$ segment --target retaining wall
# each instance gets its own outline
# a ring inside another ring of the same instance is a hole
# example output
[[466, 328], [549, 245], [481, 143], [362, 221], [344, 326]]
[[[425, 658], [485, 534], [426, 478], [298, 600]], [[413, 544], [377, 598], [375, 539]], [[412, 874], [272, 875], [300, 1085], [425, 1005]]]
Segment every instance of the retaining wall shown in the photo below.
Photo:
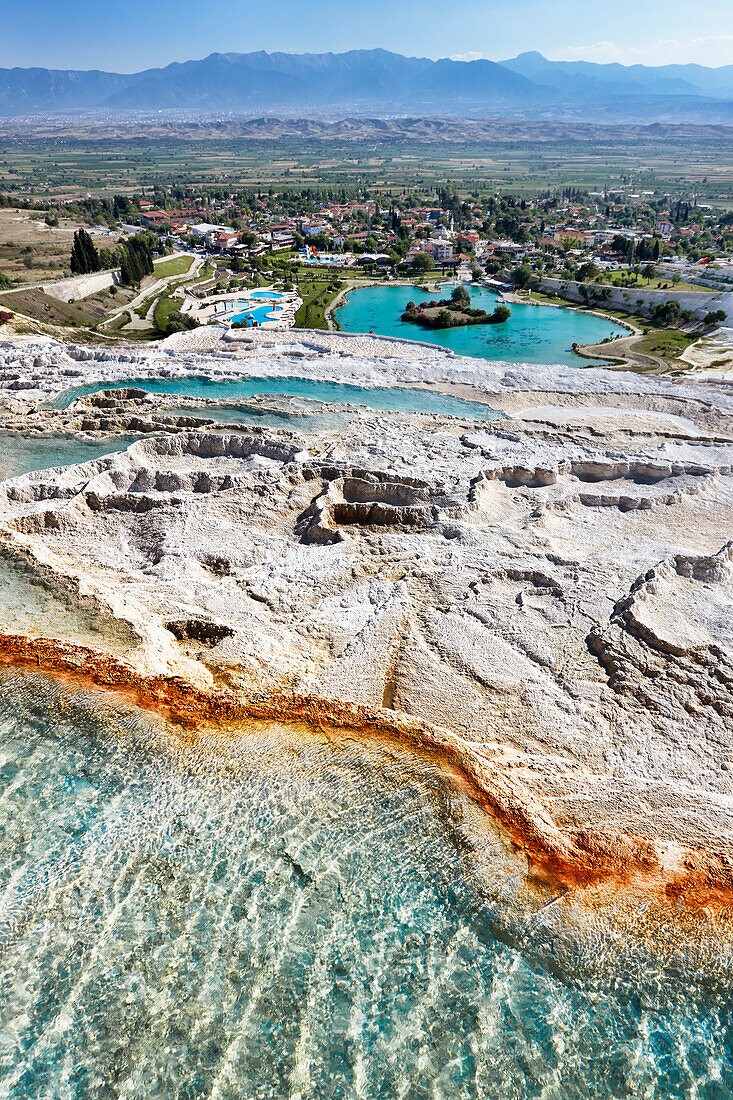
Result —
[[[721, 300], [720, 292], [705, 292], [647, 289], [640, 287], [622, 288], [597, 284], [590, 284], [597, 295], [588, 299], [588, 304], [601, 310], [605, 307], [631, 313], [647, 314], [650, 306], [672, 300], [678, 301], [682, 310], [690, 309], [695, 319], [700, 320], [710, 311], [725, 307]], [[542, 278], [540, 285], [541, 289], [546, 292], [556, 293], [571, 301], [586, 304], [586, 300], [580, 292], [576, 282], [552, 278]], [[608, 296], [603, 302], [598, 295], [603, 290], [609, 291]], [[643, 305], [637, 305], [640, 299]]]

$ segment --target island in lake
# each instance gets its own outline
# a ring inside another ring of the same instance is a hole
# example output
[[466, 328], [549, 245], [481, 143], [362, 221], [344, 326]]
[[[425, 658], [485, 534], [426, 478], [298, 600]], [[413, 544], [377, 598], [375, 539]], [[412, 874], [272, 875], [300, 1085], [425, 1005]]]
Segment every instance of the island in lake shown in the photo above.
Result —
[[429, 329], [442, 329], [474, 325], [506, 323], [511, 316], [511, 311], [505, 304], [499, 304], [492, 313], [480, 308], [472, 308], [470, 295], [465, 285], [458, 285], [454, 289], [450, 298], [437, 301], [433, 300], [420, 303], [408, 302], [401, 319], [405, 322], [417, 324]]

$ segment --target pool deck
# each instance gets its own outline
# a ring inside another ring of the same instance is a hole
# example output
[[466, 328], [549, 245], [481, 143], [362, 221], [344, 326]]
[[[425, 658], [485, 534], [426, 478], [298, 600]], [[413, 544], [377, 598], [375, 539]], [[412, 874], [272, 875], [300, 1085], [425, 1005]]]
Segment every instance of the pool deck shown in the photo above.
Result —
[[211, 295], [200, 301], [189, 301], [187, 312], [203, 325], [218, 324], [226, 324], [230, 326], [235, 318], [247, 312], [247, 306], [251, 304], [252, 311], [259, 310], [268, 304], [268, 291], [272, 296], [270, 300], [273, 308], [277, 307], [277, 314], [259, 322], [258, 327], [270, 329], [287, 329], [295, 326], [295, 315], [302, 302], [296, 293], [278, 291], [271, 287], [256, 289], [255, 293], [245, 290], [241, 290]]

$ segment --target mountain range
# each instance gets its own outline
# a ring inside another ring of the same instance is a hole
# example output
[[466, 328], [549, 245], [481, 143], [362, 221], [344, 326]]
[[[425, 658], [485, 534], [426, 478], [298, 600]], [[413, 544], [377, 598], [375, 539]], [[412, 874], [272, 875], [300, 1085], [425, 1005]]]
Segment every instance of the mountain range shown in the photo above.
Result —
[[172, 111], [209, 115], [228, 114], [252, 115], [264, 111], [321, 115], [343, 110], [417, 115], [438, 113], [456, 116], [570, 119], [610, 122], [665, 122], [730, 123], [733, 119], [733, 65], [715, 69], [692, 64], [657, 67], [550, 61], [538, 53], [525, 53], [504, 62], [411, 58], [380, 49], [351, 51], [343, 54], [215, 53], [205, 58], [132, 74], [37, 68], [0, 69], [0, 115], [17, 116], [80, 113], [104, 115]]

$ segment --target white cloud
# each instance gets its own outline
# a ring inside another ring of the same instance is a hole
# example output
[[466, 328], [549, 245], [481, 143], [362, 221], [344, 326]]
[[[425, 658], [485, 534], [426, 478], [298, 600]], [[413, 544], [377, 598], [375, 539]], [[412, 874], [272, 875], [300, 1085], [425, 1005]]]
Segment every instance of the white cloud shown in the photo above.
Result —
[[450, 55], [450, 60], [467, 62], [486, 58], [486, 55], [480, 52], [465, 52], [467, 53], [462, 53]]
[[638, 64], [657, 65], [697, 62], [707, 65], [720, 65], [733, 64], [733, 33], [720, 35], [700, 36], [684, 41], [677, 39], [658, 39], [640, 46], [623, 46], [610, 41], [603, 41], [567, 48], [562, 51], [562, 60], [584, 60], [602, 63], [615, 62], [628, 65]]
[[719, 35], [707, 36], [694, 38], [688, 43], [692, 46], [709, 46], [728, 45], [733, 44], [733, 34], [721, 34]]

